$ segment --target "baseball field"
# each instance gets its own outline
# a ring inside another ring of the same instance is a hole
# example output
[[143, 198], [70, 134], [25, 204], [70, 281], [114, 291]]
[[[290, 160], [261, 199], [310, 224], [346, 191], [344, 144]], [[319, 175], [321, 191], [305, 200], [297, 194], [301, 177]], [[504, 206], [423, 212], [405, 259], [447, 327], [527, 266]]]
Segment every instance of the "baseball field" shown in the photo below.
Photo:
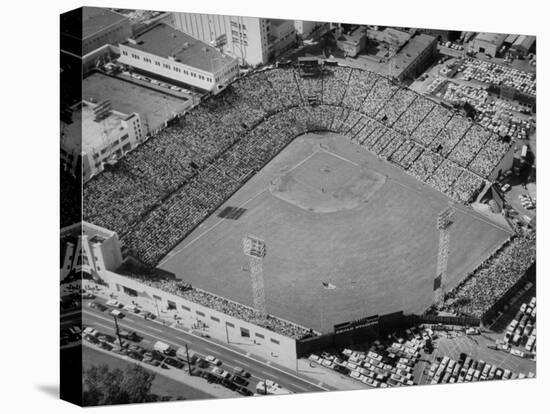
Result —
[[[402, 310], [406, 312], [421, 312], [432, 303], [438, 244], [437, 216], [450, 202], [446, 196], [406, 174], [398, 168], [336, 134], [307, 134], [296, 139], [217, 210], [239, 206], [245, 210], [237, 219], [218, 217], [217, 211], [162, 260], [158, 267], [172, 272], [197, 287], [248, 305], [252, 305], [252, 294], [247, 257], [243, 255], [242, 238], [249, 233], [266, 241], [268, 251], [263, 263], [267, 312], [317, 330], [329, 331], [334, 324], [369, 316]], [[465, 206], [455, 206], [457, 210], [451, 230], [448, 282], [448, 288], [452, 288], [509, 236], [508, 232]], [[323, 289], [323, 282], [333, 285], [334, 289]]]

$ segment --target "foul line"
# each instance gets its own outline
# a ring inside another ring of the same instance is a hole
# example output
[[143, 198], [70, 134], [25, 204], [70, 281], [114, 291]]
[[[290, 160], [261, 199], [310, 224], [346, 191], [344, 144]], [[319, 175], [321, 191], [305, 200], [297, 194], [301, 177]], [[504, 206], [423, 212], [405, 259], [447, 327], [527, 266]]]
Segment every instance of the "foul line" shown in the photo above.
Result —
[[[168, 261], [180, 253], [188, 247], [193, 244], [212, 230], [222, 223], [225, 220], [222, 218], [216, 223], [208, 229], [191, 241], [184, 246], [179, 249], [168, 254], [166, 258], [161, 261], [157, 266], [163, 265]], [[250, 198], [240, 205], [238, 207], [242, 208], [250, 202], [252, 201], [263, 193], [267, 191], [266, 188]]]

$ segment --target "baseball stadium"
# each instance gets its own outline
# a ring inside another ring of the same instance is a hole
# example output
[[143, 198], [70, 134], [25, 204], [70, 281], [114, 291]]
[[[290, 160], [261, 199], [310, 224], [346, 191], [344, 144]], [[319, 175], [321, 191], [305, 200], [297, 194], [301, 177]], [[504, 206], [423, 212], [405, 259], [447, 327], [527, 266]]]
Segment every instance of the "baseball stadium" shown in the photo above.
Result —
[[[225, 308], [244, 319], [258, 309], [258, 291], [253, 282], [261, 266], [262, 302], [267, 316], [253, 321], [296, 340], [310, 332], [330, 332], [336, 324], [390, 312], [421, 313], [434, 304], [434, 283], [439, 267], [440, 230], [436, 224], [441, 212], [452, 206], [454, 213], [449, 229], [444, 301], [439, 308], [455, 314], [482, 317], [522, 276], [535, 259], [535, 239], [533, 234], [519, 234], [488, 219], [470, 206], [506, 166], [511, 144], [465, 117], [374, 72], [320, 63], [311, 68], [292, 66], [263, 69], [242, 76], [216, 95], [212, 95], [109, 168], [87, 182], [83, 191], [83, 219], [117, 233], [126, 252], [150, 268], [169, 271], [193, 288], [184, 295], [222, 312]], [[260, 240], [264, 248], [260, 262], [251, 260], [243, 250], [243, 238]]]

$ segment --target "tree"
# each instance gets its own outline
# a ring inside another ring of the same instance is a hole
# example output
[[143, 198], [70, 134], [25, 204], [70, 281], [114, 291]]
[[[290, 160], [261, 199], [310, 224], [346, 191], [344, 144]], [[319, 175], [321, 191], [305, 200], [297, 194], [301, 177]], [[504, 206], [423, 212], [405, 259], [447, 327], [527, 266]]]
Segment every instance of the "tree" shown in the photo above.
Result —
[[83, 404], [87, 406], [119, 404], [138, 403], [157, 401], [160, 399], [157, 395], [150, 393], [151, 386], [155, 378], [155, 374], [147, 371], [142, 367], [136, 364], [128, 367], [123, 371], [119, 369], [110, 370], [107, 364], [101, 365], [94, 365], [83, 372]]

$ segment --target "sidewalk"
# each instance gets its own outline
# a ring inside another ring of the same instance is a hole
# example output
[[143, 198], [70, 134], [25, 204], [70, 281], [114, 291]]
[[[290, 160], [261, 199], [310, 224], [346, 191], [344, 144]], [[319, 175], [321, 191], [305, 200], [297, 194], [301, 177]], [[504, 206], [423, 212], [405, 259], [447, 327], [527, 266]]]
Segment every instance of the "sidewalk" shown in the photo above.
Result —
[[[212, 338], [209, 334], [211, 326], [197, 325], [197, 320], [183, 316], [174, 310], [169, 311], [159, 309], [157, 310], [153, 303], [149, 303], [145, 301], [141, 301], [138, 306], [143, 311], [148, 311], [158, 316], [152, 321], [167, 327], [198, 337], [203, 340], [249, 358], [283, 372], [289, 375], [292, 375], [310, 383], [322, 387], [321, 382], [325, 384], [324, 379], [330, 375], [317, 374], [317, 376], [311, 376], [309, 370], [298, 367], [298, 373], [295, 368], [294, 370], [272, 361], [278, 356], [262, 350], [261, 346], [254, 344], [252, 340], [248, 343], [244, 342], [242, 338], [238, 338], [238, 342], [230, 337], [228, 342], [219, 340]], [[117, 294], [113, 294], [104, 287], [91, 282], [84, 283], [84, 289], [89, 285], [98, 287], [94, 292], [97, 297], [107, 300], [114, 299], [126, 305]], [[342, 385], [331, 385], [332, 383], [339, 384], [339, 381], [330, 380], [325, 383], [333, 388], [344, 389]], [[292, 366], [296, 367], [296, 362], [293, 361]], [[305, 368], [309, 361], [305, 361]], [[335, 371], [334, 375], [339, 375]], [[357, 382], [350, 379], [353, 383]], [[328, 374], [332, 374], [329, 370]]]
[[83, 341], [82, 344], [83, 347], [88, 347], [97, 351], [113, 357], [119, 358], [131, 364], [137, 364], [148, 370], [152, 371], [157, 375], [161, 375], [204, 392], [218, 398], [233, 398], [241, 396], [218, 384], [209, 383], [203, 378], [196, 376], [190, 376], [186, 370], [177, 369], [171, 367], [167, 369], [152, 366], [142, 362], [134, 360], [126, 356], [119, 355]]
[[373, 388], [349, 377], [341, 374], [331, 369], [322, 366], [303, 358], [298, 360], [298, 368], [299, 372], [304, 374], [322, 384], [327, 385], [338, 390], [359, 390], [370, 389]]

